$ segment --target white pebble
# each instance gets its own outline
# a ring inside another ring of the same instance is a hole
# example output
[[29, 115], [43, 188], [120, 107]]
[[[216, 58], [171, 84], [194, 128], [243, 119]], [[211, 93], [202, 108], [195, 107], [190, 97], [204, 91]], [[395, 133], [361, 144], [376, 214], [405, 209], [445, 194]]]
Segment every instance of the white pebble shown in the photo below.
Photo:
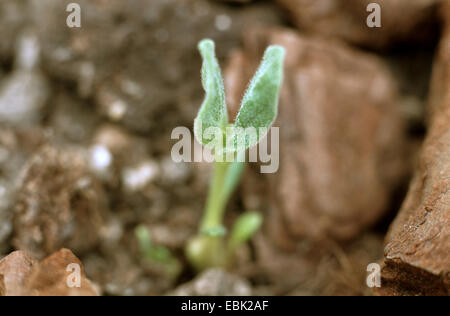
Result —
[[231, 27], [232, 21], [230, 17], [227, 15], [224, 14], [216, 16], [215, 21], [215, 27], [220, 31], [225, 31], [229, 29]]
[[30, 70], [36, 66], [39, 61], [40, 53], [40, 48], [39, 43], [37, 37], [31, 34], [27, 34], [21, 36], [18, 41], [18, 44], [16, 60], [16, 66], [19, 68]]
[[123, 101], [119, 99], [110, 104], [108, 111], [108, 115], [112, 120], [117, 121], [121, 120], [125, 114], [127, 110], [127, 104]]
[[122, 173], [122, 180], [124, 184], [126, 189], [130, 191], [136, 191], [142, 189], [158, 176], [159, 172], [158, 166], [155, 162], [151, 161], [147, 161], [135, 167], [131, 168], [126, 168]]
[[110, 166], [113, 160], [113, 157], [109, 150], [104, 146], [102, 145], [95, 145], [91, 148], [90, 153], [90, 165], [93, 170], [97, 172], [103, 172], [107, 170]]

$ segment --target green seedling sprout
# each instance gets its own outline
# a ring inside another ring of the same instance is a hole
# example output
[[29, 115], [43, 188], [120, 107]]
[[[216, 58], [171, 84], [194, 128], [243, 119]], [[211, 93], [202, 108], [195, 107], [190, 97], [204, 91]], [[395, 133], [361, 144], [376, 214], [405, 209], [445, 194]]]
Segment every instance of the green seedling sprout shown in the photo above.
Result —
[[143, 225], [139, 225], [135, 230], [135, 235], [137, 239], [141, 258], [144, 263], [147, 264], [160, 271], [170, 279], [176, 279], [179, 275], [181, 271], [181, 263], [174, 257], [169, 249], [163, 246], [159, 246], [154, 244], [151, 240], [150, 231]]
[[[227, 230], [223, 224], [225, 208], [230, 197], [240, 181], [244, 167], [244, 162], [236, 158], [245, 154], [246, 149], [257, 144], [265, 135], [277, 116], [279, 93], [283, 76], [283, 63], [286, 50], [280, 46], [270, 46], [266, 50], [261, 64], [250, 84], [243, 98], [239, 112], [233, 125], [228, 119], [223, 80], [218, 62], [215, 56], [215, 46], [212, 40], [202, 40], [198, 47], [203, 60], [202, 73], [202, 84], [205, 91], [205, 97], [194, 123], [194, 133], [198, 142], [212, 150], [214, 157], [214, 169], [203, 217], [198, 234], [189, 241], [186, 248], [186, 256], [195, 269], [201, 270], [211, 267], [227, 267], [232, 261], [237, 249], [248, 241], [260, 227], [262, 223], [262, 216], [257, 212], [246, 212], [237, 219], [228, 237]], [[257, 137], [249, 137], [244, 130], [248, 128], [255, 128]], [[221, 132], [212, 137], [211, 129]], [[226, 134], [230, 127], [234, 130], [235, 134]], [[231, 163], [228, 158], [230, 154], [235, 158]]]

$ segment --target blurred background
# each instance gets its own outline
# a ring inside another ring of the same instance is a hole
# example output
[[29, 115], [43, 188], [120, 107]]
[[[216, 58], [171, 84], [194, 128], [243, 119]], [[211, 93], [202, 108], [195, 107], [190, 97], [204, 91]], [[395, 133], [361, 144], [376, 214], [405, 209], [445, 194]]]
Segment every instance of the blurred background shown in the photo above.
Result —
[[[426, 106], [433, 61], [440, 34], [439, 0], [380, 0], [382, 28], [370, 28], [366, 25], [368, 0], [243, 0], [239, 1], [187, 0], [0, 0], [0, 258], [15, 250], [23, 250], [35, 259], [42, 259], [64, 247], [69, 249], [82, 261], [87, 276], [102, 295], [220, 294], [275, 295], [371, 295], [365, 283], [367, 265], [383, 258], [383, 238], [401, 205], [425, 134]], [[201, 61], [196, 45], [202, 38], [213, 38], [225, 78], [228, 107], [233, 115], [267, 45], [280, 44], [287, 48], [284, 82], [276, 126], [280, 127], [280, 169], [276, 174], [261, 175], [256, 164], [248, 164], [241, 187], [228, 205], [227, 224], [245, 210], [257, 210], [264, 215], [264, 227], [240, 253], [231, 271], [214, 270], [198, 275], [187, 265], [182, 251], [186, 241], [196, 232], [204, 206], [211, 167], [208, 163], [174, 163], [170, 157], [172, 128], [191, 125], [203, 98], [200, 76]], [[142, 259], [134, 229], [142, 224], [148, 231], [153, 245], [164, 254], [162, 261]], [[81, 6], [81, 28], [68, 28], [66, 6], [73, 1]]]

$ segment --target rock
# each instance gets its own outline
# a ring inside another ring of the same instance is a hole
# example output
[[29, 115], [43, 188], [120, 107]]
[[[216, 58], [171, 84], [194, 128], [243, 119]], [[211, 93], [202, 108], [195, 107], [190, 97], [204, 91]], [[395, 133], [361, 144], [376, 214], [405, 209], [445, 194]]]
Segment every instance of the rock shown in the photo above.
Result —
[[[68, 249], [63, 249], [53, 254], [40, 262], [35, 260], [22, 251], [15, 251], [0, 261], [0, 294], [8, 296], [93, 296], [98, 295], [94, 287], [86, 277], [81, 263], [75, 255]], [[79, 287], [70, 285], [68, 281], [73, 275], [72, 274], [75, 270], [71, 268], [70, 264], [79, 266], [80, 278], [80, 282]], [[3, 278], [3, 285], [1, 281]]]
[[449, 43], [450, 39], [450, 4], [447, 2], [441, 6], [440, 11], [441, 18], [445, 26], [443, 37], [441, 39], [433, 67], [433, 75], [430, 88], [429, 107], [429, 116], [432, 117], [436, 113], [441, 113], [447, 109], [450, 102], [450, 87], [449, 89], [450, 81], [450, 47]]
[[[314, 239], [330, 238], [341, 240], [354, 238], [365, 228], [375, 223], [385, 212], [392, 192], [401, 179], [408, 165], [403, 158], [403, 126], [396, 106], [397, 98], [396, 85], [385, 65], [373, 55], [365, 54], [333, 41], [299, 36], [294, 32], [282, 29], [263, 30], [254, 29], [245, 33], [242, 64], [232, 61], [233, 69], [228, 69], [227, 74], [234, 73], [233, 78], [242, 77], [247, 81], [254, 72], [266, 46], [270, 44], [281, 44], [287, 49], [284, 84], [281, 93], [278, 118], [274, 126], [280, 126], [280, 167], [277, 173], [264, 176], [253, 173], [246, 176], [243, 197], [247, 209], [266, 210], [266, 230], [272, 240], [285, 249], [295, 249], [295, 242], [307, 237]], [[236, 89], [226, 88], [231, 100], [239, 98], [232, 96], [241, 95], [247, 86], [243, 85]], [[235, 113], [238, 104], [230, 104]]]
[[47, 99], [48, 92], [48, 88], [42, 76], [33, 73], [20, 71], [15, 73], [4, 82], [0, 88], [0, 122], [4, 123], [8, 123], [16, 125], [25, 125], [38, 123], [42, 116], [41, 111]]
[[112, 178], [112, 171], [111, 171], [114, 160], [112, 155], [106, 146], [99, 145], [95, 145], [90, 147], [89, 154], [89, 165], [90, 169], [95, 175], [101, 179], [107, 180]]
[[[434, 13], [436, 9], [436, 4], [441, 0], [380, 0], [376, 1], [368, 0], [276, 0], [280, 5], [285, 8], [292, 21], [299, 29], [329, 37], [336, 37], [354, 44], [375, 48], [384, 48], [399, 41], [408, 40], [426, 40], [435, 33], [432, 24]], [[370, 13], [366, 10], [369, 3], [378, 3], [381, 7], [381, 28], [368, 28], [366, 21]]]
[[129, 192], [135, 192], [143, 189], [153, 181], [159, 174], [159, 167], [157, 163], [153, 161], [149, 160], [150, 161], [142, 161], [139, 165], [124, 169], [122, 175], [122, 182], [125, 190]]
[[20, 173], [30, 154], [39, 144], [43, 137], [42, 132], [39, 128], [34, 128], [22, 130], [15, 129], [10, 127], [2, 126], [0, 129], [0, 256], [10, 252], [11, 248], [10, 241], [10, 237], [13, 230], [13, 206], [15, 201], [16, 191], [18, 185]]
[[99, 233], [102, 226], [107, 212], [105, 194], [102, 187], [88, 171], [87, 162], [83, 153], [76, 149], [60, 149], [50, 146], [45, 146], [30, 160], [24, 172], [24, 176], [19, 189], [16, 205], [14, 211], [14, 228], [13, 244], [20, 249], [25, 250], [37, 258], [41, 258], [63, 247], [69, 247], [78, 253], [82, 253], [97, 245], [99, 238]]
[[26, 291], [26, 283], [31, 274], [34, 267], [38, 264], [37, 261], [32, 258], [25, 253], [21, 251], [15, 251], [0, 261], [0, 274], [3, 279], [3, 295], [14, 296], [21, 295], [25, 295]]
[[47, 80], [36, 68], [39, 58], [40, 49], [36, 35], [31, 34], [23, 34], [19, 37], [15, 59], [15, 71], [1, 83], [0, 90], [0, 123], [8, 123], [13, 125], [24, 126], [39, 123], [43, 115], [42, 111], [49, 97], [49, 88]]
[[398, 215], [392, 224], [386, 237], [385, 257], [384, 266], [382, 270], [382, 288], [375, 292], [380, 295], [450, 295], [450, 142], [450, 49], [450, 2], [441, 8], [448, 18], [447, 27], [441, 42], [432, 80], [432, 94], [430, 100], [430, 124], [427, 137], [422, 150], [420, 161], [410, 186], [409, 192]]
[[[92, 284], [86, 277], [80, 261], [69, 249], [62, 249], [41, 261], [37, 269], [33, 269], [32, 273], [28, 282], [28, 287], [30, 288], [30, 292], [40, 296], [94, 296], [98, 295]], [[68, 280], [71, 276], [74, 270], [70, 269], [70, 265], [77, 265], [80, 269], [81, 276], [80, 281], [80, 287], [76, 286], [72, 287], [68, 285]]]
[[250, 284], [245, 280], [219, 269], [211, 269], [204, 272], [192, 281], [181, 286], [168, 294], [172, 296], [247, 296], [251, 295], [252, 291]]
[[0, 296], [5, 296], [6, 290], [5, 284], [4, 283], [4, 279], [3, 275], [0, 275]]

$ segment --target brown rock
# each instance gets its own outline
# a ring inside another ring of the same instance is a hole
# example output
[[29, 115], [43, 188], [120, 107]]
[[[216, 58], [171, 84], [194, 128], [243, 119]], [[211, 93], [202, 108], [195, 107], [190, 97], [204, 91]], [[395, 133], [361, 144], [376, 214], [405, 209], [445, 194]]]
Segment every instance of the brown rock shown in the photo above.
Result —
[[[385, 266], [382, 271], [382, 288], [376, 292], [381, 295], [391, 294], [398, 295], [450, 295], [450, 143], [450, 50], [450, 19], [441, 43], [435, 70], [432, 81], [431, 111], [429, 131], [423, 149], [420, 161], [406, 199], [386, 238], [385, 257]], [[450, 4], [448, 4], [441, 10], [450, 17]]]
[[[380, 0], [376, 1], [368, 0], [277, 0], [279, 4], [287, 10], [292, 19], [293, 23], [301, 29], [317, 34], [340, 38], [351, 43], [377, 48], [386, 47], [399, 40], [412, 39], [428, 39], [434, 30], [430, 24], [437, 4], [441, 0]], [[374, 2], [381, 6], [381, 28], [368, 28], [366, 21], [368, 16], [367, 5]]]
[[[27, 281], [31, 274], [33, 269], [39, 263], [25, 253], [21, 251], [15, 251], [0, 261], [0, 278], [3, 279], [3, 291], [0, 290], [1, 294], [10, 296], [25, 295], [26, 291], [25, 289]], [[0, 288], [2, 287], [0, 284]]]
[[[96, 291], [90, 282], [86, 277], [80, 261], [69, 249], [62, 249], [41, 261], [37, 269], [34, 269], [33, 272], [28, 281], [28, 286], [33, 293], [40, 296], [93, 296], [98, 295]], [[68, 269], [70, 264], [78, 265], [81, 274], [80, 283], [80, 287], [69, 287], [67, 281], [75, 270]]]
[[88, 172], [83, 154], [74, 149], [58, 149], [47, 145], [37, 153], [28, 163], [19, 191], [14, 213], [14, 244], [17, 248], [25, 250], [37, 258], [41, 258], [56, 251], [62, 247], [70, 247], [79, 253], [89, 250], [97, 244], [99, 237], [99, 231], [102, 226], [106, 211], [106, 203], [103, 189]]
[[430, 117], [441, 108], [441, 112], [446, 110], [442, 108], [448, 107], [450, 103], [450, 87], [449, 89], [450, 81], [450, 47], [449, 43], [450, 39], [450, 5], [447, 1], [446, 4], [441, 6], [439, 11], [443, 22], [445, 23], [443, 37], [440, 43], [433, 68], [433, 74], [430, 91], [429, 109]]
[[6, 290], [4, 282], [4, 278], [3, 275], [0, 275], [0, 296], [5, 296]]
[[[3, 285], [0, 281], [0, 295], [17, 296], [87, 296], [98, 295], [96, 291], [88, 279], [86, 279], [81, 263], [75, 255], [68, 249], [62, 249], [39, 263], [21, 251], [15, 251], [0, 261], [0, 280], [4, 279]], [[67, 280], [71, 277], [74, 270], [68, 269], [70, 264], [76, 264], [80, 269], [80, 286], [69, 286]]]
[[[254, 71], [265, 47], [270, 44], [281, 44], [288, 50], [285, 68], [285, 79], [281, 94], [278, 118], [274, 126], [280, 126], [280, 168], [276, 174], [253, 176], [244, 187], [250, 189], [243, 195], [248, 209], [267, 209], [266, 228], [272, 239], [280, 246], [294, 249], [295, 241], [307, 237], [318, 239], [329, 237], [336, 239], [351, 239], [382, 216], [386, 209], [390, 194], [404, 172], [406, 164], [402, 160], [402, 122], [397, 112], [396, 103], [397, 98], [395, 84], [384, 64], [374, 56], [361, 53], [334, 41], [302, 37], [288, 30], [274, 29], [269, 31], [257, 30], [249, 31], [244, 38], [244, 57], [237, 55], [243, 61], [240, 65], [233, 60], [234, 69], [228, 69], [228, 74], [238, 73], [247, 80]], [[242, 95], [245, 85], [238, 89], [228, 89], [227, 93], [231, 95]], [[238, 105], [231, 104], [235, 110]]]

